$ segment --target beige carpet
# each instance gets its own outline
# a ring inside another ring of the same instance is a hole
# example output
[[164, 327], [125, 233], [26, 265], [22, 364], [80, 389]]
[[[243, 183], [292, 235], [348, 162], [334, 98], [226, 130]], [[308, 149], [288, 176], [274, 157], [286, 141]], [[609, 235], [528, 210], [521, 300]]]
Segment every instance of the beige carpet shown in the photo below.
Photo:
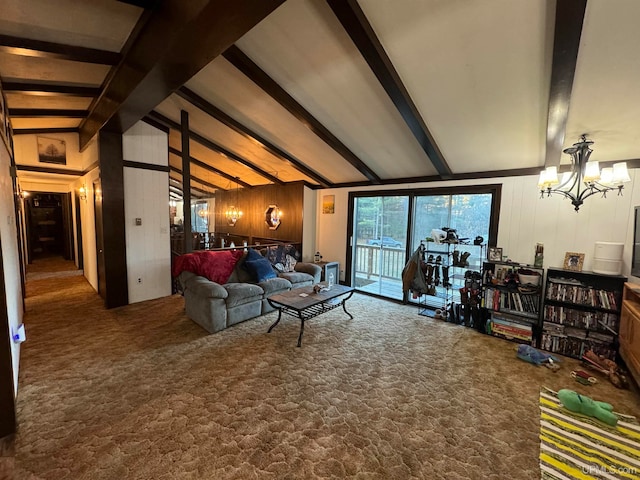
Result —
[[105, 311], [99, 298], [81, 276], [29, 281], [26, 319], [28, 341], [23, 345], [18, 402], [19, 431], [16, 436], [15, 478], [32, 479], [302, 479], [325, 478], [398, 479], [539, 479], [539, 393], [541, 384], [554, 389], [569, 387], [613, 403], [617, 410], [640, 416], [637, 393], [617, 390], [605, 382], [592, 387], [580, 386], [568, 376], [576, 362], [566, 360], [560, 373], [527, 364], [515, 358], [515, 344], [476, 333], [475, 331], [419, 316], [417, 308], [356, 295], [347, 306], [356, 319], [350, 320], [339, 308], [306, 323], [302, 348], [295, 348], [300, 323], [288, 316], [268, 335], [267, 328], [276, 318], [275, 312], [211, 336], [183, 315], [183, 298], [175, 296]]

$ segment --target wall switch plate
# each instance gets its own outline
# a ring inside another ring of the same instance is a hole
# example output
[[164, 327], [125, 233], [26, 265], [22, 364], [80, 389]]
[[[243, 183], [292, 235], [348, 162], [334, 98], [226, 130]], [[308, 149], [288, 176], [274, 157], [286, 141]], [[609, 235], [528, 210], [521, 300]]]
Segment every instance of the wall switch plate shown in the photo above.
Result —
[[140, 218], [136, 218], [135, 221], [135, 225], [137, 226], [141, 226], [142, 224], [142, 219]]

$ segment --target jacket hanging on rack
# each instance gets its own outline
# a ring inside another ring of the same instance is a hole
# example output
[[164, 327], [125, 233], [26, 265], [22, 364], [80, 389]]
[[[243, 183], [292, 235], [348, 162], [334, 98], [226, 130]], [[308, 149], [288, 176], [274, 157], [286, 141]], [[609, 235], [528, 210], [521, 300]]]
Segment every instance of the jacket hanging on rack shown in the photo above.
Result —
[[412, 254], [404, 268], [402, 274], [403, 292], [411, 291], [415, 294], [421, 295], [428, 293], [428, 287], [421, 266], [424, 256], [424, 246], [420, 245], [416, 251]]

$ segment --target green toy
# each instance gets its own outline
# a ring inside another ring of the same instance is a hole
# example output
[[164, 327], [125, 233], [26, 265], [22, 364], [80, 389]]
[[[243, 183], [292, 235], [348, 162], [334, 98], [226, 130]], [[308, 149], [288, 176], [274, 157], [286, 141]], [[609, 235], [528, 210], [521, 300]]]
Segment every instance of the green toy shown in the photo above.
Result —
[[593, 417], [611, 426], [617, 426], [618, 417], [613, 413], [613, 406], [607, 403], [594, 400], [586, 396], [581, 395], [572, 390], [566, 389], [560, 389], [557, 394], [564, 407], [571, 411]]

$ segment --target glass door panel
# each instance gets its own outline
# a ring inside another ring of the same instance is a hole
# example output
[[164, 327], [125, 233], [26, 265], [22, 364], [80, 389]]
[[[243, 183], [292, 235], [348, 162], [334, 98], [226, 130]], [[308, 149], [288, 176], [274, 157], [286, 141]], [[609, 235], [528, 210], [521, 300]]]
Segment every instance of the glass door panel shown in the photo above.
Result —
[[409, 196], [379, 196], [377, 197], [358, 197], [354, 199], [354, 240], [352, 250], [352, 283], [356, 289], [392, 298], [403, 299], [401, 274], [406, 262], [406, 255]]

